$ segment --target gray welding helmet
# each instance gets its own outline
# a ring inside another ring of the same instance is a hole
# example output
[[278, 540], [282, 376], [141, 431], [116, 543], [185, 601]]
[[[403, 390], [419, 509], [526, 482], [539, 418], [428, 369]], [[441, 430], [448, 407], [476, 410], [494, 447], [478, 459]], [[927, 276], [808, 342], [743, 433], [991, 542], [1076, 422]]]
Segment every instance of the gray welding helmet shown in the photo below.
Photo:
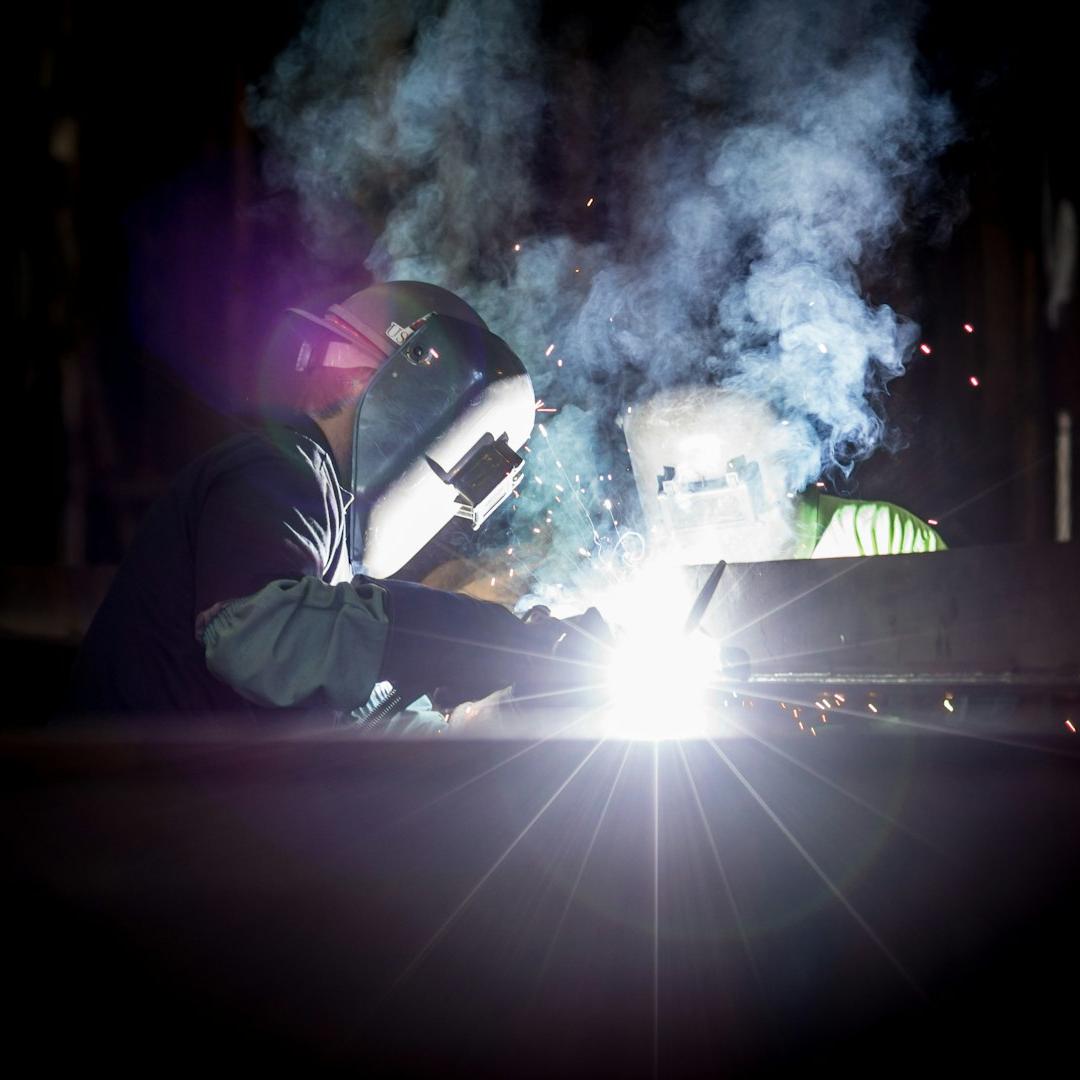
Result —
[[454, 516], [464, 517], [477, 530], [520, 483], [524, 465], [518, 452], [531, 434], [535, 414], [532, 382], [522, 362], [467, 303], [443, 288], [420, 282], [388, 282], [369, 287], [328, 310], [325, 322], [374, 346], [384, 358], [361, 399], [356, 415], [350, 484], [354, 497], [350, 512], [350, 550], [353, 572], [381, 578], [394, 574]]
[[804, 467], [805, 433], [784, 422], [768, 405], [750, 396], [710, 386], [673, 388], [631, 408], [622, 424], [649, 538], [650, 552], [662, 561], [685, 565], [713, 564], [722, 559], [733, 562], [754, 562], [791, 557], [796, 545], [793, 506], [789, 485], [796, 466]]

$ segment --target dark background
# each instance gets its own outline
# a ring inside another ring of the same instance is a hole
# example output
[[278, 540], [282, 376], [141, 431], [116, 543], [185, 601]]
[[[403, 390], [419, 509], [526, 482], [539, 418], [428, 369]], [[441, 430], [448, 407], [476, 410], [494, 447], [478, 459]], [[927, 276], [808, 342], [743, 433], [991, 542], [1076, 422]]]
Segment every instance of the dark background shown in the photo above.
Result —
[[[4, 426], [6, 503], [0, 605], [8, 657], [28, 643], [71, 645], [148, 504], [180, 465], [230, 430], [272, 313], [314, 289], [349, 291], [365, 283], [360, 259], [350, 279], [315, 263], [301, 240], [291, 193], [267, 189], [261, 178], [261, 143], [245, 122], [245, 93], [299, 29], [307, 4], [210, 4], [198, 0], [166, 18], [151, 8], [48, 3], [21, 10], [11, 45], [14, 97], [10, 133], [9, 393]], [[916, 357], [887, 404], [898, 444], [858, 467], [842, 493], [891, 500], [938, 521], [951, 546], [1053, 539], [1054, 416], [1079, 405], [1075, 305], [1067, 303], [1050, 326], [1047, 227], [1078, 186], [1071, 154], [1073, 49], [1051, 4], [1030, 4], [1006, 17], [970, 5], [928, 4], [919, 37], [926, 79], [956, 105], [962, 134], [943, 162], [939, 198], [957, 223], [944, 237], [927, 223], [906, 234], [886, 271], [863, 283], [872, 297], [919, 321], [933, 354]], [[544, 35], [601, 65], [638, 26], [663, 40], [675, 33], [672, 11], [655, 3], [622, 4], [618, 23], [595, 6], [551, 2], [545, 6]], [[547, 129], [568, 134], [544, 148], [552, 184], [582, 159], [562, 97], [553, 97]], [[615, 142], [594, 155], [598, 172]], [[596, 93], [596, 81], [581, 80], [580, 94]]]

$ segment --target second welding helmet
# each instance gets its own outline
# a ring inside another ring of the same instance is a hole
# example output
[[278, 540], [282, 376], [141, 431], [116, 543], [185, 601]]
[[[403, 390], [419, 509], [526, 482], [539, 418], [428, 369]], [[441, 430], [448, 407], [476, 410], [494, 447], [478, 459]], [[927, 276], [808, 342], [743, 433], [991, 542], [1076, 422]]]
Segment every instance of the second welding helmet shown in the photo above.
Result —
[[[379, 354], [382, 361], [363, 394], [356, 414], [349, 484], [355, 498], [350, 509], [350, 556], [354, 573], [384, 578], [396, 573], [454, 516], [465, 517], [477, 530], [520, 482], [524, 463], [518, 452], [531, 434], [535, 412], [532, 382], [521, 360], [466, 302], [444, 288], [423, 282], [397, 281], [374, 285], [329, 308], [323, 320], [301, 312], [294, 313]], [[325, 354], [333, 363], [334, 350], [328, 347]]]
[[805, 476], [807, 443], [801, 425], [786, 424], [766, 403], [742, 393], [711, 386], [669, 389], [634, 407], [622, 423], [652, 553], [663, 561], [685, 565], [764, 561], [791, 557], [796, 546], [790, 484], [793, 476]]

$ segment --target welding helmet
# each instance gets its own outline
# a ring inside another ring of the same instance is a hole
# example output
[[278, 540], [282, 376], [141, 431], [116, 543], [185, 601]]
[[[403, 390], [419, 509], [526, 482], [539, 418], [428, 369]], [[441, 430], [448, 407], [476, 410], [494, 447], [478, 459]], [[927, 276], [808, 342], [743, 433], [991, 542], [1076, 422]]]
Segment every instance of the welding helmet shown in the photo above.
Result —
[[684, 565], [714, 564], [719, 561], [752, 562], [791, 557], [795, 549], [794, 514], [787, 486], [794, 462], [798, 461], [800, 432], [785, 423], [766, 403], [741, 393], [701, 386], [666, 390], [647, 401], [633, 406], [622, 422], [652, 552], [662, 560]]
[[312, 341], [308, 362], [343, 367], [370, 364], [372, 354], [378, 358], [377, 369], [360, 400], [355, 419], [350, 485], [354, 498], [350, 508], [350, 554], [354, 573], [384, 578], [396, 572], [454, 516], [464, 517], [477, 530], [520, 483], [524, 466], [518, 452], [531, 433], [535, 413], [532, 383], [522, 362], [467, 303], [445, 289], [427, 283], [398, 281], [376, 284], [331, 307], [322, 318], [294, 309], [291, 314]]

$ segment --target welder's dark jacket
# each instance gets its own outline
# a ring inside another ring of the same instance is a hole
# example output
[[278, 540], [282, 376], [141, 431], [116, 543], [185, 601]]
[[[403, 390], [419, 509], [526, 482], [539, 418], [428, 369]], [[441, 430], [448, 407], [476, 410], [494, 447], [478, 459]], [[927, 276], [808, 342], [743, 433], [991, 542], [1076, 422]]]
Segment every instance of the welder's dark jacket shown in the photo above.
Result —
[[327, 709], [348, 712], [364, 705], [376, 684], [388, 680], [399, 687], [406, 701], [440, 686], [460, 686], [462, 698], [490, 692], [513, 682], [525, 660], [517, 649], [534, 643], [523, 624], [502, 607], [408, 583], [351, 577], [347, 531], [349, 494], [339, 482], [332, 454], [318, 426], [304, 417], [240, 435], [205, 453], [181, 472], [145, 520], [85, 638], [76, 666], [72, 706], [75, 710], [120, 713], [249, 713], [265, 715], [268, 709]]

